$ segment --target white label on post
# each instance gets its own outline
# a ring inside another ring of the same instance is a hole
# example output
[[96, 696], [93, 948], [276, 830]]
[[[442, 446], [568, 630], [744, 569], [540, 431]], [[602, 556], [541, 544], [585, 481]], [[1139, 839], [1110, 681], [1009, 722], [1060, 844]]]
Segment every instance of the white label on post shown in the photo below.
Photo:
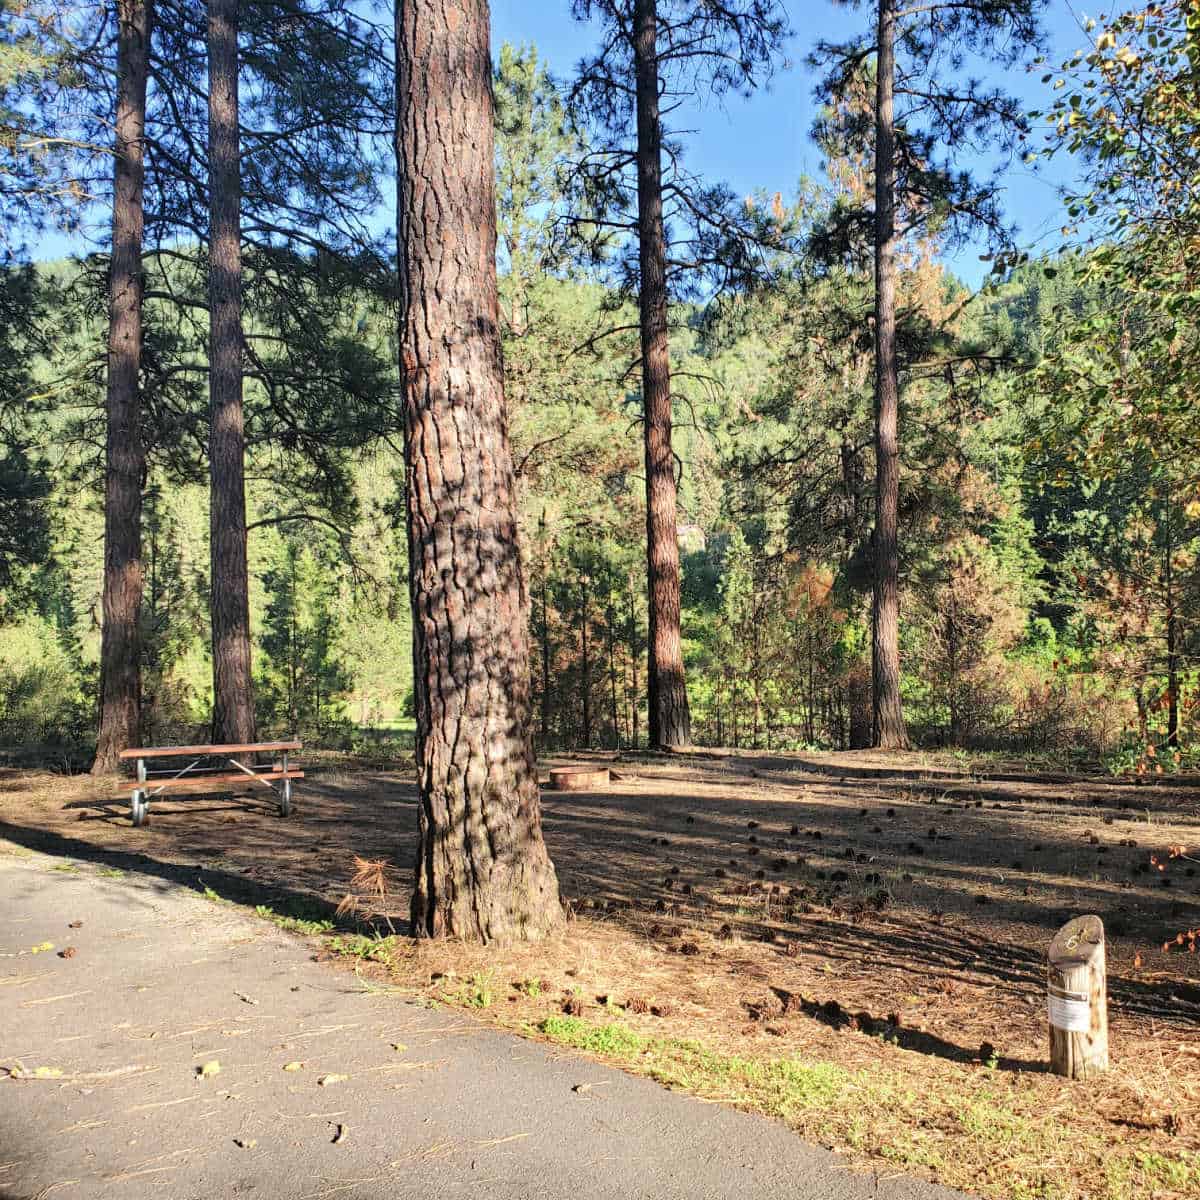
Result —
[[1066, 1032], [1087, 1032], [1090, 1028], [1091, 1020], [1089, 999], [1086, 994], [1052, 990], [1048, 992], [1048, 1012], [1050, 1025]]

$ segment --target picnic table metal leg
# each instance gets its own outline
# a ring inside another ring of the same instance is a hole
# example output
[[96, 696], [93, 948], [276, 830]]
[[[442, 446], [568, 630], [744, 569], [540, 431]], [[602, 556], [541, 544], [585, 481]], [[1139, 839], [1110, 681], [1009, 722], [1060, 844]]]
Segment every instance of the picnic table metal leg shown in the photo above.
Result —
[[145, 822], [148, 811], [148, 801], [145, 788], [147, 777], [145, 759], [139, 758], [137, 762], [137, 781], [143, 786], [131, 792], [131, 822], [136, 827], [141, 827]]
[[[291, 811], [291, 780], [285, 777], [282, 781], [282, 790], [279, 805], [279, 816], [288, 817]], [[286, 750], [282, 752], [282, 770], [285, 776], [288, 770], [288, 754]]]

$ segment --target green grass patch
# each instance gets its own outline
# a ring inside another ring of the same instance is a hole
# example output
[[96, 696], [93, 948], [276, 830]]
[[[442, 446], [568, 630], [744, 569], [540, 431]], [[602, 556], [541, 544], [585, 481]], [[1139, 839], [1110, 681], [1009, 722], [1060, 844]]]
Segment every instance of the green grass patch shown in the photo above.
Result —
[[631, 1064], [665, 1085], [705, 1094], [720, 1093], [731, 1100], [743, 1102], [786, 1119], [806, 1110], [824, 1107], [858, 1084], [855, 1074], [832, 1063], [805, 1063], [797, 1059], [759, 1060], [724, 1054], [693, 1040], [654, 1037], [642, 1034], [619, 1022], [596, 1024], [575, 1017], [551, 1016], [538, 1025], [538, 1030], [552, 1041]]
[[1124, 1200], [1128, 1197], [1152, 1195], [1164, 1189], [1170, 1189], [1176, 1192], [1200, 1192], [1200, 1153], [1183, 1151], [1176, 1155], [1168, 1155], [1152, 1152], [1137, 1151], [1129, 1155], [1110, 1158], [1105, 1164], [1105, 1178], [1108, 1200]]
[[[558, 1044], [595, 1054], [667, 1085], [783, 1119], [808, 1138], [878, 1156], [907, 1171], [922, 1171], [950, 1185], [1009, 1200], [1132, 1200], [1140, 1196], [1200, 1194], [1200, 1155], [1187, 1151], [1170, 1155], [1139, 1151], [1115, 1153], [1111, 1142], [1095, 1131], [1079, 1131], [1023, 1111], [992, 1071], [973, 1081], [964, 1078], [961, 1090], [917, 1087], [910, 1073], [893, 1069], [858, 1072], [831, 1062], [749, 1058], [713, 1050], [701, 1042], [646, 1034], [620, 1021], [600, 1022], [554, 1014], [531, 1030]], [[1072, 1148], [1058, 1171], [1047, 1171], [1045, 1164], [1062, 1159], [1065, 1144]]]
[[390, 936], [350, 934], [331, 938], [327, 944], [331, 953], [364, 961], [377, 962], [390, 966], [395, 946], [395, 938]]
[[495, 998], [495, 971], [475, 972], [457, 988], [447, 993], [447, 999], [467, 1007], [485, 1009], [491, 1006]]
[[319, 914], [319, 910], [296, 908], [286, 912], [279, 912], [267, 905], [258, 905], [255, 909], [256, 914], [283, 930], [310, 936], [315, 936], [330, 933], [335, 927], [333, 921]]

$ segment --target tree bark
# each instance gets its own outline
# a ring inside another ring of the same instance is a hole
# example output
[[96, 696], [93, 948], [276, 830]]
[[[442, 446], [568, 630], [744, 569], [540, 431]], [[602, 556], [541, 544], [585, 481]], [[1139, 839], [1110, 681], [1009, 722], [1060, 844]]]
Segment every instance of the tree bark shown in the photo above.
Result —
[[640, 321], [644, 415], [649, 628], [648, 639], [648, 707], [649, 743], [652, 748], [687, 746], [691, 741], [690, 715], [685, 682], [680, 629], [681, 603], [680, 564], [677, 527], [677, 488], [672, 440], [672, 406], [667, 317], [666, 244], [663, 212], [656, 0], [634, 0], [634, 45], [636, 77]]
[[581, 584], [582, 607], [581, 612], [581, 668], [582, 728], [581, 745], [585, 748], [590, 748], [592, 739], [591, 686], [591, 678], [588, 633], [588, 610], [589, 604], [588, 583], [585, 579]]
[[631, 729], [630, 744], [633, 749], [638, 749], [640, 736], [639, 724], [640, 708], [640, 695], [637, 666], [639, 658], [639, 649], [637, 645], [637, 619], [633, 581], [631, 576], [629, 583], [628, 601], [629, 605], [629, 635], [630, 667], [632, 679]]
[[238, 114], [238, 0], [208, 0], [210, 244], [209, 248], [210, 362], [210, 512], [211, 614], [214, 697], [212, 735], [215, 743], [242, 743], [256, 740], [251, 664], [245, 495], [241, 291], [240, 204], [241, 191]]
[[143, 589], [141, 538], [142, 490], [145, 460], [140, 430], [140, 382], [143, 295], [142, 250], [144, 222], [144, 140], [149, 51], [153, 20], [153, 0], [118, 0], [118, 74], [114, 148], [114, 181], [106, 401], [105, 546], [102, 609], [99, 728], [92, 774], [105, 775], [117, 772], [120, 751], [139, 743], [141, 641], [138, 621]]
[[550, 660], [549, 629], [545, 568], [544, 565], [540, 588], [542, 617], [541, 642], [542, 693], [541, 698], [541, 749], [543, 753], [550, 745]]
[[503, 389], [495, 263], [494, 142], [487, 0], [399, 0], [396, 7], [397, 179], [400, 371], [405, 418], [406, 504], [413, 620], [419, 802], [419, 843], [411, 922], [416, 936], [450, 935], [489, 942], [539, 938], [563, 920], [556, 874], [543, 842], [537, 779], [530, 729], [530, 679], [512, 464]]
[[1165, 577], [1167, 606], [1166, 621], [1167, 677], [1167, 703], [1168, 707], [1167, 746], [1177, 750], [1179, 743], [1179, 663], [1178, 638], [1173, 563], [1173, 540], [1168, 538], [1165, 560]]
[[895, 184], [894, 73], [895, 0], [878, 0], [878, 60], [876, 90], [875, 187], [875, 421], [877, 482], [874, 545], [873, 634], [873, 744], [883, 748], [902, 748], [908, 745], [900, 694], [898, 510], [899, 506], [898, 367], [896, 339]]
[[606, 619], [608, 639], [610, 692], [613, 738], [613, 750], [620, 750], [620, 735], [618, 711], [618, 692], [615, 653], [615, 616], [613, 607], [610, 601], [606, 611]]
[[[848, 744], [850, 749], [865, 749], [872, 745], [871, 670], [863, 655], [851, 664], [847, 679], [847, 704], [849, 712]], [[858, 452], [847, 437], [841, 446], [841, 460], [845, 501], [844, 539], [847, 562], [851, 560], [859, 546], [862, 484], [864, 472]]]
[[540, 576], [540, 596], [542, 616], [541, 631], [541, 698], [540, 743], [539, 749], [543, 754], [550, 745], [550, 652], [549, 623], [547, 597], [547, 578], [549, 566], [546, 541], [546, 521], [544, 510], [539, 522]]

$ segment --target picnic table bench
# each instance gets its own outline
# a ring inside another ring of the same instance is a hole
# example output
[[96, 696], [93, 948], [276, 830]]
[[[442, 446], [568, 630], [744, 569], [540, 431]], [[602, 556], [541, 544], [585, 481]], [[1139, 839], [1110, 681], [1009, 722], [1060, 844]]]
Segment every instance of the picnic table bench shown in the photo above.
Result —
[[[304, 778], [304, 772], [289, 766], [288, 754], [302, 749], [301, 741], [274, 741], [257, 743], [128, 748], [120, 753], [120, 760], [136, 760], [136, 778], [124, 784], [122, 789], [130, 791], [131, 820], [135, 827], [145, 824], [150, 798], [166, 793], [191, 791], [216, 785], [239, 784], [244, 788], [257, 785], [277, 793], [279, 815], [286, 817], [291, 813], [292, 780]], [[149, 769], [146, 763], [169, 758], [193, 760], [181, 768]], [[250, 755], [271, 754], [280, 756], [269, 764], [248, 766], [242, 760]]]

